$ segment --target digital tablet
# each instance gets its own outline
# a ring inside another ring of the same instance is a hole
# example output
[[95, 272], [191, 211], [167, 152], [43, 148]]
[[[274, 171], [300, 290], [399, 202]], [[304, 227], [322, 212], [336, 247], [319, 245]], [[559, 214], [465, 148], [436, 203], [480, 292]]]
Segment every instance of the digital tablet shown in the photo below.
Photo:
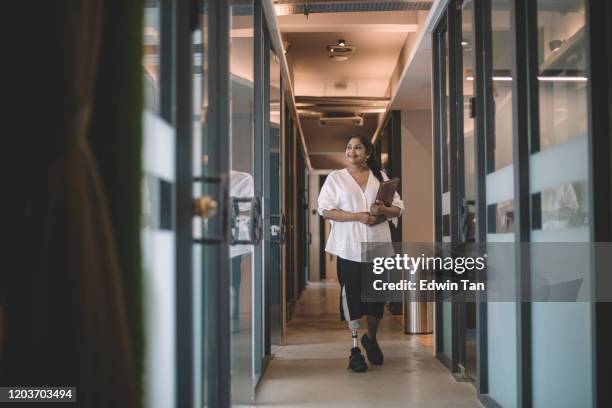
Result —
[[397, 190], [400, 180], [399, 178], [395, 178], [388, 180], [381, 183], [378, 190], [376, 200], [383, 202], [386, 206], [390, 206], [393, 200], [395, 193]]

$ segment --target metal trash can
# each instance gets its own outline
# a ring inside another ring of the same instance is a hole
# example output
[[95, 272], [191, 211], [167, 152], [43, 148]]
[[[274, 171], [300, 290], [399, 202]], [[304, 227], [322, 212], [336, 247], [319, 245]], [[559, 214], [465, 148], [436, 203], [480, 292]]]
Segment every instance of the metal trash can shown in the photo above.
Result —
[[429, 334], [433, 333], [433, 314], [434, 302], [406, 302], [404, 309], [404, 330], [406, 334]]
[[[404, 332], [407, 334], [429, 334], [433, 333], [433, 320], [434, 302], [422, 301], [418, 288], [416, 291], [405, 290], [403, 295], [404, 313]], [[404, 271], [404, 279], [418, 282], [420, 279], [420, 271], [416, 271], [418, 272], [411, 276], [409, 271]]]

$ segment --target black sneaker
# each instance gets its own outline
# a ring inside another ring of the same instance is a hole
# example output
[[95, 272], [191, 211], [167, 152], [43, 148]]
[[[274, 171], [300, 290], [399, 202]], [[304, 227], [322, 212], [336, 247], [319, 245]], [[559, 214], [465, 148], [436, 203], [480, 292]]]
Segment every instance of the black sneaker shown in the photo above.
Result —
[[351, 354], [349, 358], [349, 364], [347, 368], [351, 369], [355, 372], [363, 372], [367, 371], [368, 367], [365, 361], [365, 359], [358, 347], [351, 348]]
[[382, 365], [384, 358], [383, 354], [376, 340], [371, 340], [365, 333], [361, 339], [361, 343], [365, 349], [367, 357], [371, 364], [376, 365]]

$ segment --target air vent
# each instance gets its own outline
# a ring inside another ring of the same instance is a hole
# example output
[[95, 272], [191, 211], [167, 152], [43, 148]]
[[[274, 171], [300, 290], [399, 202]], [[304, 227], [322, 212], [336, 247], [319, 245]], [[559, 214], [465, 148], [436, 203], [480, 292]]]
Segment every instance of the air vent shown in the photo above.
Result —
[[339, 54], [337, 55], [344, 54], [348, 54], [353, 53], [356, 49], [356, 47], [351, 45], [343, 45], [345, 46], [337, 45], [328, 45], [327, 48], [330, 53]]
[[320, 127], [321, 126], [363, 126], [363, 117], [359, 116], [345, 116], [343, 117], [323, 117], [319, 118]]
[[339, 62], [347, 60], [349, 55], [353, 53], [356, 49], [356, 46], [348, 45], [344, 39], [339, 39], [337, 44], [330, 45], [326, 46], [329, 53], [329, 58], [333, 61]]
[[356, 12], [395, 11], [405, 11], [430, 10], [432, 4], [432, 0], [424, 1], [407, 0], [397, 1], [335, 1], [331, 2], [319, 1], [282, 0], [273, 2], [277, 16], [297, 14], [301, 14], [306, 15], [314, 13]]

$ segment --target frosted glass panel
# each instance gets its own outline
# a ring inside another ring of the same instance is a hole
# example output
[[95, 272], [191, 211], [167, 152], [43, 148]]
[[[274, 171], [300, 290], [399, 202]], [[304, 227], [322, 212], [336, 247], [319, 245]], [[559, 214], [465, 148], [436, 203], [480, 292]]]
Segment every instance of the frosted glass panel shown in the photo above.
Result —
[[159, 116], [161, 105], [160, 78], [160, 42], [161, 38], [160, 23], [160, 2], [156, 0], [147, 2], [144, 8], [142, 65], [144, 81], [143, 93], [142, 136], [142, 219], [140, 237], [141, 242], [143, 275], [142, 280], [143, 300], [143, 332], [146, 343], [143, 358], [143, 398], [145, 407], [160, 408], [174, 405], [176, 401], [176, 334], [175, 235], [173, 213], [173, 194], [175, 182], [175, 155], [176, 135], [173, 127]]
[[160, 13], [158, 1], [150, 1], [144, 9], [143, 63], [144, 85], [142, 127], [143, 125], [142, 168], [143, 173], [142, 194], [143, 204], [141, 237], [143, 269], [143, 322], [144, 336], [147, 340], [144, 355], [143, 395], [146, 406], [157, 408], [165, 407], [175, 403], [176, 350], [175, 337], [176, 330], [175, 287], [175, 233], [173, 224], [172, 193], [175, 181], [175, 148], [176, 140], [174, 128], [159, 116], [160, 106], [160, 54], [159, 50], [160, 36]]
[[487, 303], [488, 368], [489, 394], [501, 407], [514, 408], [518, 406], [516, 398], [517, 383], [516, 378], [517, 369], [516, 338], [516, 304], [512, 302], [491, 302]]
[[532, 320], [533, 376], [534, 380], [533, 389], [533, 407], [585, 407], [592, 406], [592, 385], [591, 326], [591, 304], [587, 302], [576, 303], [538, 302], [532, 304]]
[[[532, 242], [590, 242], [588, 174], [588, 133], [585, 16], [585, 0], [561, 0], [553, 2], [539, 0], [537, 17], [538, 29], [539, 70], [538, 74], [540, 126], [539, 138], [533, 142], [530, 160], [531, 177], [530, 181], [532, 209]], [[591, 303], [573, 303], [533, 302], [532, 310], [533, 407], [573, 407], [593, 405], [592, 386]], [[580, 265], [580, 271], [565, 269], [538, 251], [532, 251], [531, 264], [532, 288], [536, 289], [543, 282], [551, 284], [573, 280], [578, 274], [581, 282], [580, 291], [590, 291], [590, 264]]]
[[487, 204], [492, 204], [500, 202], [512, 200], [514, 196], [514, 183], [513, 166], [509, 165], [494, 172], [487, 175], [486, 180], [486, 200]]
[[[492, 133], [487, 135], [486, 164], [487, 242], [514, 242], [514, 175], [512, 150], [513, 130], [512, 56], [511, 5], [511, 0], [491, 1], [491, 44], [493, 70], [491, 79], [493, 98], [494, 127]], [[516, 353], [517, 341], [517, 327], [516, 304], [512, 302], [496, 303], [490, 301], [487, 305], [487, 327], [489, 395], [499, 404], [504, 407], [517, 407], [517, 357]], [[514, 258], [495, 251], [500, 246], [492, 245], [488, 252], [488, 262], [487, 277], [489, 290], [512, 287], [516, 285]]]
[[[156, 176], [165, 173], [164, 163], [173, 161], [174, 132], [160, 134], [169, 138], [172, 148], [165, 151], [152, 146], [155, 132], [143, 133], [144, 150], [143, 161], [145, 173], [145, 183], [143, 183], [143, 219], [141, 235], [143, 270], [144, 335], [147, 340], [144, 358], [145, 371], [144, 378], [144, 397], [147, 405], [154, 408], [172, 405], [175, 401], [175, 389], [174, 385], [176, 358], [175, 335], [176, 331], [175, 304], [175, 232], [171, 221], [164, 214], [168, 196], [165, 186], [170, 189], [174, 182], [174, 170], [169, 174], [167, 179]], [[156, 168], [156, 163], [162, 164]]]

